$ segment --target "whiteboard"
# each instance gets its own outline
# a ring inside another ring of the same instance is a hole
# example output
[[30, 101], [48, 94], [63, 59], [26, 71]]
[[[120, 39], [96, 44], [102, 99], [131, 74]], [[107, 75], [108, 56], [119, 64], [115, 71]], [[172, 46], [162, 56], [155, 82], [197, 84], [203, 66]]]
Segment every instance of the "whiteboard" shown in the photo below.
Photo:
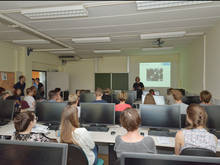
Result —
[[69, 77], [68, 73], [62, 72], [47, 72], [47, 89], [48, 93], [49, 91], [54, 89], [57, 88], [61, 88], [62, 91], [68, 91], [69, 89]]

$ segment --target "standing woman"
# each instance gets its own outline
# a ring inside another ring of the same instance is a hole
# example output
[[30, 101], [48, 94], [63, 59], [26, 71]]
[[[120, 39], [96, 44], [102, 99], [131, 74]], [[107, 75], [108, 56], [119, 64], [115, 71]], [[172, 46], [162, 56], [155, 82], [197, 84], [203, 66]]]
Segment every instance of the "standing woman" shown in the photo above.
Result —
[[90, 135], [88, 131], [84, 128], [79, 128], [78, 111], [78, 110], [70, 101], [67, 106], [64, 110], [62, 114], [61, 123], [61, 129], [60, 142], [63, 143], [74, 144], [80, 146], [84, 152], [87, 157], [89, 164], [90, 165], [96, 165], [97, 159], [97, 152], [94, 151], [95, 147], [95, 144]]
[[133, 90], [137, 91], [137, 99], [141, 99], [142, 94], [144, 89], [144, 86], [142, 82], [140, 82], [140, 77], [137, 76], [135, 79], [135, 83], [133, 85]]

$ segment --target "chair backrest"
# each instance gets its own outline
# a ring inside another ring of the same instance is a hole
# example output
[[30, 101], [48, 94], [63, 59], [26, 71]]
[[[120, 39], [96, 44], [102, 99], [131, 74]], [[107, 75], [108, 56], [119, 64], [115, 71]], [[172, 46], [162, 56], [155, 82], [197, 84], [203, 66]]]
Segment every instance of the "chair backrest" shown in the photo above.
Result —
[[68, 144], [68, 152], [67, 165], [88, 165], [88, 161], [86, 156], [84, 152], [81, 148], [81, 147], [78, 146], [74, 144]]
[[201, 148], [185, 148], [185, 150], [184, 148], [180, 154], [181, 155], [198, 156], [209, 157], [216, 157], [216, 153], [210, 150]]

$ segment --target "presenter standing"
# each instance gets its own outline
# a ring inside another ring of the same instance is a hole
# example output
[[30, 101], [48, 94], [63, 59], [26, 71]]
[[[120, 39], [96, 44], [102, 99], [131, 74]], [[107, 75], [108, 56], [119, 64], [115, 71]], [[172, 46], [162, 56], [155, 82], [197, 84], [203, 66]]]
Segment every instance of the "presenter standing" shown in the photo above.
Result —
[[133, 90], [136, 90], [137, 92], [137, 99], [141, 99], [142, 94], [144, 89], [144, 86], [142, 82], [140, 82], [140, 77], [137, 76], [135, 79], [135, 83], [133, 85]]

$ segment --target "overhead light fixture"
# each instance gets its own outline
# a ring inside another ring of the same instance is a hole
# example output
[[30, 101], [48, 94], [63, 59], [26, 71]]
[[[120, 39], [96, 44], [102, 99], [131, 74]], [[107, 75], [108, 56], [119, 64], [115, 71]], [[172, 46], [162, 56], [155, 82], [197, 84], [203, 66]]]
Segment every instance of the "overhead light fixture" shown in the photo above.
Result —
[[41, 19], [56, 18], [71, 17], [88, 16], [88, 12], [84, 6], [82, 5], [75, 5], [73, 6], [54, 7], [44, 8], [28, 9], [22, 10], [21, 13], [27, 17], [31, 19]]
[[206, 3], [213, 2], [211, 1], [197, 1], [193, 0], [195, 1], [136, 1], [137, 9], [137, 10], [154, 9], [163, 8], [174, 7], [183, 6], [190, 5], [194, 5]]
[[46, 40], [41, 39], [38, 39], [34, 40], [12, 40], [13, 43], [20, 44], [49, 44], [50, 42]]
[[122, 51], [120, 50], [94, 50], [93, 52], [97, 54], [106, 53], [120, 53]]
[[142, 48], [142, 51], [149, 51], [162, 50], [170, 50], [174, 48], [175, 47], [159, 47], [155, 48]]
[[72, 51], [69, 50], [69, 51], [62, 50], [64, 51], [52, 51], [49, 53], [58, 54], [75, 54], [75, 51], [70, 50]]
[[153, 39], [164, 38], [183, 37], [186, 33], [185, 31], [182, 31], [178, 32], [174, 32], [160, 33], [145, 34], [141, 34], [140, 37], [142, 39]]
[[94, 43], [107, 42], [111, 42], [111, 38], [109, 37], [92, 37], [90, 38], [72, 38], [72, 41], [75, 43]]

